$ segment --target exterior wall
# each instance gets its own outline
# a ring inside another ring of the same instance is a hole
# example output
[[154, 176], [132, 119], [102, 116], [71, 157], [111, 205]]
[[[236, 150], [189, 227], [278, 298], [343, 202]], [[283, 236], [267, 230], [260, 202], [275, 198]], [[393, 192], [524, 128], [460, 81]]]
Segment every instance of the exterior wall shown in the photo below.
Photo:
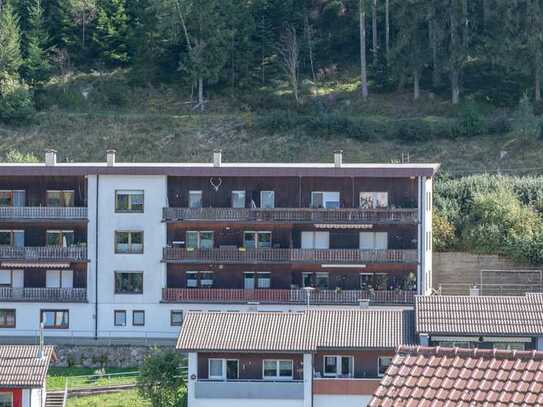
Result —
[[332, 406], [351, 407], [364, 407], [368, 405], [372, 398], [372, 395], [319, 395], [314, 397], [313, 407], [328, 407]]
[[202, 399], [198, 398], [188, 403], [188, 407], [304, 407], [304, 400], [292, 400], [278, 399], [274, 400], [270, 399], [228, 399], [224, 398], [210, 399]]
[[25, 190], [26, 206], [46, 206], [46, 190], [75, 190], [74, 201], [75, 206], [85, 206], [86, 202], [86, 181], [84, 177], [66, 176], [50, 176], [32, 177], [28, 176], [10, 177], [2, 176], [0, 179], [0, 189]]
[[29, 390], [28, 390], [30, 394], [30, 398], [31, 402], [30, 406], [33, 407], [40, 407], [45, 405], [46, 392], [45, 389], [37, 388]]

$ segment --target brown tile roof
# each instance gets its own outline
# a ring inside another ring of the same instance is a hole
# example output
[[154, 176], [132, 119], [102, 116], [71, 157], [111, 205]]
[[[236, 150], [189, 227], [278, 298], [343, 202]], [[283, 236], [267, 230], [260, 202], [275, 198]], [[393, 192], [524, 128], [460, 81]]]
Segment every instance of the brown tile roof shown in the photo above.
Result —
[[320, 349], [396, 348], [400, 344], [414, 344], [414, 316], [411, 310], [382, 310], [311, 310], [300, 313], [270, 312], [222, 313], [209, 313], [189, 312], [184, 321], [177, 347], [185, 351], [234, 351], [245, 352], [264, 351], [277, 352], [290, 351], [294, 352], [313, 351]]
[[543, 295], [537, 294], [528, 294], [524, 296], [418, 296], [415, 303], [416, 315], [416, 329], [417, 333], [440, 334], [487, 335], [491, 334], [498, 335], [543, 335]]
[[399, 407], [422, 406], [462, 407], [494, 406], [498, 407], [515, 406], [530, 406], [543, 405], [543, 352], [531, 351], [517, 351], [401, 346], [382, 380], [381, 384], [375, 392], [369, 406], [374, 407], [390, 406]]
[[0, 345], [0, 387], [16, 387], [31, 388], [42, 387], [45, 380], [51, 359], [54, 355], [54, 350], [53, 346], [44, 346], [44, 358], [38, 358], [39, 346], [35, 345]]

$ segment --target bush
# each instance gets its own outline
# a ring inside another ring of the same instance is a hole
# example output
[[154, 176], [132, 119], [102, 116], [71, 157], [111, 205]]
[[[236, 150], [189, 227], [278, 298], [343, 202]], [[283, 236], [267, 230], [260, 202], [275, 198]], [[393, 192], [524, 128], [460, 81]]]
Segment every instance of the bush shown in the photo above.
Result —
[[433, 236], [433, 246], [436, 251], [441, 251], [450, 250], [454, 248], [456, 244], [455, 229], [454, 225], [450, 223], [446, 217], [441, 215], [437, 211], [433, 213], [433, 226], [432, 230]]
[[534, 113], [533, 107], [527, 94], [524, 94], [520, 101], [518, 106], [512, 117], [512, 133], [518, 136], [528, 138], [535, 138], [540, 136], [541, 132], [541, 121]]
[[29, 120], [34, 115], [34, 109], [32, 95], [28, 87], [17, 80], [9, 77], [0, 78], [0, 121], [11, 123], [21, 124]]
[[458, 137], [473, 137], [482, 134], [487, 131], [487, 127], [485, 118], [478, 104], [473, 101], [468, 101], [462, 105], [457, 115], [453, 134]]

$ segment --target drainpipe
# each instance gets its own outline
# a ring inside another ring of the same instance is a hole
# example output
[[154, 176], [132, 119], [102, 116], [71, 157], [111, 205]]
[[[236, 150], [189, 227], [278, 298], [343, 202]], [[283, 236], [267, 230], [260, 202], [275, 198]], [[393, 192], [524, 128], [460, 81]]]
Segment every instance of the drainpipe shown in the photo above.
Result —
[[96, 341], [98, 338], [98, 253], [99, 255], [98, 246], [98, 228], [99, 222], [98, 224], [99, 206], [99, 175], [97, 172], [96, 179], [96, 199], [95, 206], [96, 204], [95, 219], [95, 332], [94, 336]]

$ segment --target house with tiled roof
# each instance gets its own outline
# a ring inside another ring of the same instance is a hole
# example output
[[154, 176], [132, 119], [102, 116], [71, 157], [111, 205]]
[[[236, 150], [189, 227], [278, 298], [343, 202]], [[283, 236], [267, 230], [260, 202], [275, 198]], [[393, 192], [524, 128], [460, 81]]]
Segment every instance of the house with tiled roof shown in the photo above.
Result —
[[543, 405], [543, 352], [535, 351], [514, 351], [491, 349], [472, 349], [429, 347], [401, 346], [376, 391], [369, 405], [373, 407], [482, 407], [539, 406]]
[[392, 360], [398, 345], [414, 344], [414, 311], [405, 309], [331, 309], [308, 310], [298, 313], [267, 312], [225, 313], [206, 313], [188, 312], [176, 348], [188, 354], [188, 402], [190, 407], [236, 406], [261, 407], [273, 406], [290, 407], [326, 407], [335, 405], [343, 407], [360, 407], [368, 403], [382, 376]]
[[416, 330], [421, 345], [473, 348], [531, 350], [543, 350], [543, 294], [530, 294], [523, 296], [421, 296], [416, 298], [415, 308], [416, 314]]
[[41, 407], [45, 405], [47, 395], [46, 386], [46, 381], [47, 373], [51, 360], [56, 357], [52, 346], [23, 345], [0, 345], [0, 406], [5, 407]]

